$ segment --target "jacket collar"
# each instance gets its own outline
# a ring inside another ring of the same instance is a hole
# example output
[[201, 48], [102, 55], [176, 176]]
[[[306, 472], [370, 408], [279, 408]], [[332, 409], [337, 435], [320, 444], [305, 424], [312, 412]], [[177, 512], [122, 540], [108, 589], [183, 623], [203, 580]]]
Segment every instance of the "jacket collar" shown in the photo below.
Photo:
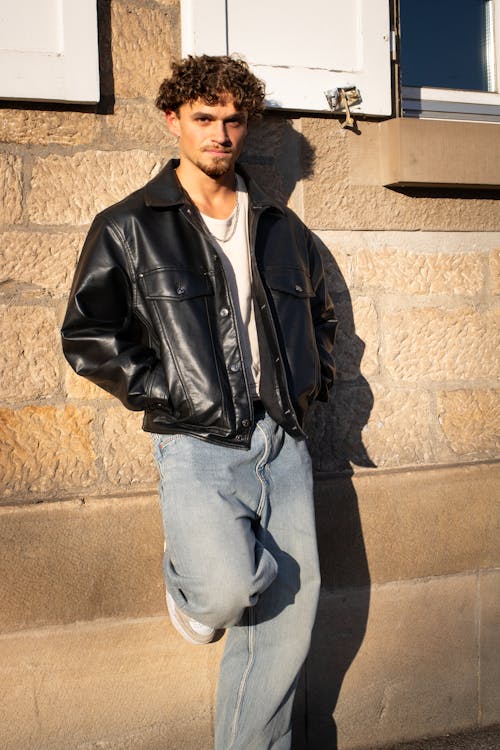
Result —
[[[179, 159], [171, 159], [159, 173], [156, 177], [146, 184], [144, 191], [144, 199], [147, 206], [155, 208], [165, 208], [183, 205], [188, 201], [188, 196], [184, 191], [177, 177], [175, 170], [179, 163]], [[237, 171], [245, 180], [251, 204], [254, 209], [272, 208], [284, 214], [283, 207], [267, 195], [238, 163]]]

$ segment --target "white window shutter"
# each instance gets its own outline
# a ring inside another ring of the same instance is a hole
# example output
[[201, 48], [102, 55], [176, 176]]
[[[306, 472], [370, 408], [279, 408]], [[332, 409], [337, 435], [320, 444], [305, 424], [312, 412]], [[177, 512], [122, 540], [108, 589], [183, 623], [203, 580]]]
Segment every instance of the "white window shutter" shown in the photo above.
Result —
[[353, 112], [376, 116], [389, 116], [391, 111], [390, 22], [388, 0], [301, 0], [206, 0], [181, 0], [182, 44], [183, 54], [240, 54], [248, 61], [256, 74], [266, 82], [267, 106], [291, 110], [330, 112], [325, 92], [340, 87], [357, 86], [363, 101], [351, 108]]
[[96, 0], [0, 0], [0, 97], [6, 99], [92, 103], [99, 101], [99, 77]]

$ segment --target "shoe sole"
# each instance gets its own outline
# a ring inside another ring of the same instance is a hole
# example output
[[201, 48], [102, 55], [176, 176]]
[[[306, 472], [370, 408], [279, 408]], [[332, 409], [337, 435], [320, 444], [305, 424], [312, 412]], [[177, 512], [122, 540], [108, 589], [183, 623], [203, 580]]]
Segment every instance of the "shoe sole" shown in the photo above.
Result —
[[215, 628], [210, 635], [197, 637], [193, 636], [188, 632], [185, 629], [182, 622], [177, 615], [177, 608], [173, 599], [167, 590], [166, 595], [166, 599], [167, 607], [171, 622], [174, 627], [177, 631], [185, 640], [193, 645], [205, 645], [213, 641], [215, 634]]

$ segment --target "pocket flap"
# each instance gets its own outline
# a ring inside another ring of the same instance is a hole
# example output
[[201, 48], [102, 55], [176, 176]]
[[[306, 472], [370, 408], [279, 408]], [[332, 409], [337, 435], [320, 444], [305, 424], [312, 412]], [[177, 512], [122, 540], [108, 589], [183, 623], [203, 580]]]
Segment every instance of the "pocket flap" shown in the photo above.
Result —
[[140, 277], [144, 287], [146, 299], [167, 299], [179, 301], [200, 296], [213, 295], [213, 289], [208, 277], [204, 275], [194, 273], [184, 269], [157, 269], [145, 273]]
[[314, 293], [310, 278], [304, 270], [297, 268], [283, 268], [264, 268], [262, 272], [265, 279], [269, 287], [274, 290], [290, 294], [297, 297], [306, 298], [314, 297]]

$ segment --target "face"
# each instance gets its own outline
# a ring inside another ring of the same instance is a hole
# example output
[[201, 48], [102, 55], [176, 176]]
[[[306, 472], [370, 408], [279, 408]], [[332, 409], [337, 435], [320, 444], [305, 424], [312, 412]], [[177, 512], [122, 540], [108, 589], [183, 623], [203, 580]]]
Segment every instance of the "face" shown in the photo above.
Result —
[[236, 161], [242, 149], [247, 132], [247, 113], [236, 109], [231, 96], [227, 96], [214, 105], [207, 104], [201, 100], [183, 104], [177, 112], [167, 111], [166, 115], [168, 128], [178, 139], [179, 150], [181, 162], [189, 162], [210, 177], [218, 178], [232, 172]]

